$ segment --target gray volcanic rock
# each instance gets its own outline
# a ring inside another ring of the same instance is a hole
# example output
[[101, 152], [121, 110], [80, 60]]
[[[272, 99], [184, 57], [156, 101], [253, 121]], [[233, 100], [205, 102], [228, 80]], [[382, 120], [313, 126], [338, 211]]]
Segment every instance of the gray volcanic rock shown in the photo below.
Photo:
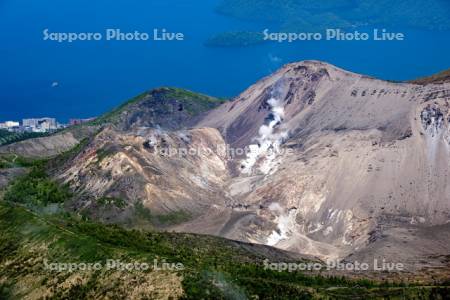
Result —
[[157, 222], [161, 218], [169, 223], [182, 221], [184, 219], [201, 215], [214, 204], [224, 205], [225, 195], [222, 188], [229, 179], [226, 163], [226, 158], [222, 152], [216, 150], [217, 145], [225, 145], [221, 136], [216, 129], [208, 128], [168, 132], [152, 128], [143, 128], [125, 133], [112, 127], [106, 127], [68, 164], [64, 168], [59, 170], [58, 178], [69, 185], [79, 196], [72, 205], [74, 209], [87, 212], [97, 218], [116, 223], [137, 223], [135, 211], [138, 210], [139, 215], [151, 223]]
[[[112, 220], [133, 219], [131, 207], [140, 202], [156, 215], [188, 213], [189, 217], [167, 225], [170, 230], [212, 234], [243, 241], [265, 244], [292, 251], [327, 258], [366, 259], [375, 255], [400, 260], [403, 247], [413, 246], [405, 261], [412, 267], [416, 261], [450, 253], [450, 241], [435, 234], [431, 239], [426, 233], [438, 228], [444, 233], [450, 220], [450, 187], [449, 183], [450, 141], [450, 83], [420, 85], [409, 83], [392, 83], [345, 71], [323, 62], [306, 61], [285, 66], [274, 74], [259, 81], [235, 99], [207, 112], [196, 113], [194, 118], [183, 122], [184, 127], [194, 125], [194, 129], [162, 132], [157, 129], [139, 127], [151, 125], [142, 114], [136, 123], [127, 123], [128, 131], [105, 128], [59, 177], [78, 191], [100, 198], [104, 196], [119, 196], [127, 200], [128, 209], [116, 209], [107, 216]], [[155, 148], [183, 149], [202, 148], [204, 152], [169, 158], [160, 154]], [[95, 211], [93, 199], [75, 204], [77, 208], [88, 207]]]
[[[406, 83], [391, 83], [348, 72], [322, 62], [307, 61], [288, 65], [251, 87], [232, 102], [225, 104], [209, 113], [199, 124], [219, 128], [229, 144], [238, 147], [256, 144], [257, 157], [252, 157], [250, 171], [245, 164], [249, 162], [249, 156], [235, 160], [246, 170], [231, 180], [227, 188], [233, 200], [233, 212], [237, 207], [245, 212], [232, 213], [221, 234], [228, 237], [269, 244], [285, 249], [327, 257], [342, 257], [368, 246], [374, 233], [383, 235], [383, 225], [396, 221], [397, 227], [423, 227], [447, 224], [450, 220], [449, 159], [450, 143], [449, 112], [450, 84], [420, 86]], [[282, 112], [282, 118], [269, 134], [261, 133], [262, 125], [272, 118], [274, 107], [269, 103], [271, 98], [276, 99], [276, 108]], [[387, 215], [393, 218], [382, 218]]]

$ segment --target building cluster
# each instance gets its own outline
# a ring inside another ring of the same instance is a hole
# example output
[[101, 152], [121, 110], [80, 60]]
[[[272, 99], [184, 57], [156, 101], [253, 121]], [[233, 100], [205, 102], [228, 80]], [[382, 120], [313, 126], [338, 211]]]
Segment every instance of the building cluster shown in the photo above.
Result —
[[11, 121], [5, 121], [7, 122], [0, 123], [0, 129], [4, 129], [8, 130], [16, 128], [20, 126], [20, 123], [19, 122]]
[[7, 130], [11, 132], [40, 132], [40, 133], [56, 131], [58, 129], [63, 128], [66, 126], [58, 123], [55, 118], [31, 118], [29, 119], [23, 119], [21, 123], [16, 121], [7, 121], [0, 124], [0, 129]]
[[60, 128], [55, 118], [34, 118], [30, 119], [23, 119], [22, 124], [22, 126], [24, 131], [35, 132], [49, 132], [54, 131]]
[[69, 124], [64, 124], [58, 123], [56, 119], [52, 118], [45, 117], [43, 118], [33, 118], [23, 119], [22, 122], [14, 121], [10, 121], [0, 122], [0, 130], [7, 130], [11, 132], [35, 132], [40, 133], [53, 132], [59, 129], [65, 128], [69, 126], [79, 125], [95, 120], [95, 118], [81, 119], [70, 119]]

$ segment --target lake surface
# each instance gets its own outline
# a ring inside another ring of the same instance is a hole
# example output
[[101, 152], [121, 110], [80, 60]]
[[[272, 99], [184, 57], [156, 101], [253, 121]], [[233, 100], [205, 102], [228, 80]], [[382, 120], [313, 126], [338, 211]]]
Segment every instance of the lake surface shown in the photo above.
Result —
[[[431, 74], [450, 67], [450, 33], [445, 32], [387, 28], [392, 31], [402, 31], [406, 36], [406, 40], [393, 42], [371, 41], [314, 41], [291, 43], [272, 43], [240, 48], [207, 48], [203, 43], [213, 34], [224, 31], [273, 29], [268, 25], [244, 22], [216, 14], [214, 9], [219, 0], [194, 1], [190, 0], [112, 1], [99, 0], [95, 1], [80, 0], [50, 1], [0, 0], [0, 105], [0, 120], [47, 116], [55, 117], [64, 122], [69, 118], [90, 117], [103, 113], [141, 92], [160, 86], [176, 86], [216, 96], [233, 97], [262, 77], [268, 75], [285, 63], [309, 59], [323, 60], [352, 71], [390, 80], [405, 80]], [[185, 40], [181, 42], [133, 41], [100, 41], [61, 43], [43, 40], [43, 31], [46, 27], [52, 32], [103, 32], [107, 28], [120, 28], [123, 32], [130, 31], [152, 32], [154, 28], [165, 28], [171, 32], [184, 32]]]

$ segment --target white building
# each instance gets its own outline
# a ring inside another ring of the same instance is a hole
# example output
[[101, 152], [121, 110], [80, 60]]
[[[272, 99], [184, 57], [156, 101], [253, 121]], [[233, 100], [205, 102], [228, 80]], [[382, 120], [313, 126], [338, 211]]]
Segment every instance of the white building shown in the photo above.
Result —
[[0, 123], [0, 129], [8, 129], [6, 130], [12, 129], [16, 127], [19, 127], [20, 126], [19, 122], [11, 121], [5, 121], [7, 122]]
[[23, 119], [22, 125], [26, 128], [31, 128], [31, 131], [38, 132], [45, 132], [53, 130], [55, 130], [58, 128], [56, 119], [54, 118], [32, 118], [30, 119]]

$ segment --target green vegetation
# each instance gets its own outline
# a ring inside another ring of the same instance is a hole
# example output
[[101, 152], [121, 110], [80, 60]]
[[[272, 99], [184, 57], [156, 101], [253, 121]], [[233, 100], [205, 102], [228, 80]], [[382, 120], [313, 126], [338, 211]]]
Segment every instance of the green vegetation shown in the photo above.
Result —
[[106, 123], [113, 122], [118, 118], [118, 117], [128, 106], [140, 101], [144, 99], [148, 94], [149, 93], [145, 92], [123, 103], [119, 106], [92, 121], [85, 124], [86, 125], [102, 125]]
[[[188, 234], [148, 231], [126, 230], [118, 226], [95, 223], [83, 217], [60, 212], [42, 213], [49, 204], [62, 203], [71, 197], [68, 191], [49, 178], [45, 171], [51, 161], [35, 161], [28, 174], [16, 179], [7, 189], [4, 196], [5, 201], [0, 201], [0, 276], [3, 280], [0, 286], [0, 299], [20, 298], [33, 292], [33, 289], [42, 288], [54, 299], [85, 299], [102, 295], [107, 292], [119, 299], [128, 297], [136, 278], [153, 274], [152, 272], [134, 274], [131, 279], [126, 279], [127, 272], [101, 270], [90, 273], [77, 271], [78, 276], [87, 276], [86, 280], [72, 284], [68, 283], [74, 274], [62, 271], [57, 273], [44, 269], [43, 261], [88, 263], [105, 262], [109, 259], [119, 259], [126, 262], [138, 261], [152, 264], [154, 259], [163, 260], [169, 263], [182, 263], [185, 269], [177, 271], [184, 294], [183, 299], [235, 299], [239, 298], [280, 299], [302, 299], [342, 297], [367, 295], [376, 299], [387, 295], [394, 299], [412, 295], [420, 295], [425, 299], [446, 293], [446, 288], [403, 287], [388, 283], [377, 283], [366, 280], [353, 281], [340, 277], [329, 277], [298, 272], [287, 273], [264, 269], [265, 251], [257, 250], [243, 244], [216, 237]], [[159, 224], [174, 224], [190, 219], [190, 215], [181, 211], [165, 215], [154, 215], [139, 203], [136, 207], [137, 216]], [[57, 158], [55, 163], [63, 163], [80, 152], [85, 142]], [[123, 199], [104, 197], [96, 201], [101, 205], [125, 206]], [[19, 287], [26, 283], [28, 290], [21, 289], [18, 295]], [[30, 277], [36, 280], [33, 284], [29, 284]]]
[[225, 32], [216, 34], [211, 37], [206, 41], [205, 45], [209, 47], [227, 47], [248, 46], [255, 45], [259, 44], [264, 43], [264, 35], [260, 32], [239, 31], [237, 32]]
[[50, 159], [38, 159], [20, 156], [16, 154], [0, 154], [0, 169], [10, 168], [31, 167], [38, 167], [43, 170], [44, 169], [51, 170], [55, 168], [60, 166], [69, 160], [73, 158], [84, 149], [89, 142], [89, 137], [82, 140], [75, 146], [73, 148]]
[[163, 100], [175, 100], [181, 104], [183, 109], [184, 109], [192, 116], [196, 115], [202, 112], [207, 111], [214, 108], [224, 102], [226, 100], [222, 99], [216, 98], [205, 95], [187, 90], [178, 88], [161, 88], [156, 91], [160, 92], [160, 95]]
[[223, 0], [217, 8], [219, 13], [246, 20], [276, 23], [281, 30], [291, 32], [320, 31], [326, 28], [352, 29], [353, 26], [377, 26], [382, 25], [412, 27], [435, 30], [446, 30], [450, 28], [450, 20], [449, 16], [450, 4], [447, 0], [401, 0], [397, 1], [379, 0], [363, 0], [359, 1], [349, 0], [324, 0], [320, 1], [308, 0]]
[[191, 219], [191, 215], [188, 213], [184, 211], [176, 211], [167, 214], [161, 215], [157, 215], [156, 217], [161, 224], [165, 225], [169, 225], [182, 223], [187, 221]]
[[66, 151], [53, 158], [45, 160], [41, 162], [43, 168], [50, 171], [60, 167], [77, 156], [89, 143], [90, 139], [88, 138], [84, 138], [86, 139], [81, 140], [78, 144], [69, 150]]
[[122, 200], [124, 199], [113, 197], [101, 197], [96, 200], [97, 203], [102, 206], [114, 206], [119, 208], [123, 208], [126, 207], [126, 201]]
[[162, 226], [173, 225], [185, 222], [191, 219], [192, 217], [188, 212], [182, 211], [177, 211], [166, 214], [153, 214], [150, 209], [149, 209], [142, 204], [142, 202], [135, 203], [134, 210], [137, 218], [153, 225]]
[[[353, 31], [359, 27], [375, 27], [387, 26], [404, 28], [408, 27], [432, 30], [450, 30], [450, 2], [443, 0], [402, 0], [398, 1], [378, 0], [364, 0], [360, 1], [348, 0], [323, 0], [319, 1], [307, 0], [223, 0], [216, 9], [218, 13], [232, 17], [248, 21], [263, 23], [261, 31], [265, 28], [269, 28], [271, 32], [301, 32], [324, 33], [325, 29], [338, 28], [344, 31]], [[207, 46], [248, 46], [262, 41], [262, 33], [242, 32], [226, 32], [216, 34], [207, 41]]]
[[[188, 114], [192, 116], [204, 111], [211, 109], [222, 103], [224, 100], [178, 88], [169, 88], [163, 87], [143, 93], [127, 101], [110, 112], [87, 124], [90, 125], [102, 125], [107, 123], [111, 123], [115, 124], [121, 120], [121, 114], [125, 111], [133, 111], [133, 106], [139, 106], [142, 101], [148, 101], [147, 106], [153, 108], [156, 114], [155, 117], [163, 117], [169, 113], [173, 113], [173, 109], [180, 111], [185, 110]], [[141, 112], [139, 108], [137, 112]]]
[[34, 206], [39, 206], [54, 203], [63, 203], [71, 197], [71, 195], [68, 188], [59, 186], [57, 183], [50, 179], [41, 166], [34, 166], [29, 173], [20, 177], [13, 181], [11, 185], [8, 187], [4, 196], [5, 200]]
[[4, 197], [7, 201], [25, 204], [31, 206], [44, 206], [53, 203], [63, 203], [72, 197], [71, 193], [68, 186], [62, 186], [52, 179], [48, 173], [72, 159], [82, 151], [90, 141], [87, 137], [71, 149], [51, 159], [38, 159], [26, 158], [13, 154], [0, 155], [0, 169], [5, 168], [24, 167], [29, 169], [28, 173], [15, 179], [7, 188]]
[[0, 155], [0, 169], [13, 168], [27, 167], [31, 167], [41, 163], [41, 162], [42, 161], [29, 158], [27, 158], [14, 154], [2, 154], [4, 155]]
[[25, 140], [33, 138], [48, 136], [49, 134], [50, 133], [45, 133], [25, 132], [21, 132], [17, 133], [13, 132], [10, 132], [6, 130], [0, 129], [0, 146], [6, 145]]
[[115, 153], [112, 149], [104, 148], [99, 148], [101, 149], [97, 149], [96, 153], [97, 157], [97, 162], [99, 163], [101, 162], [106, 158], [111, 155]]
[[[165, 282], [161, 276], [174, 273], [184, 292], [183, 299], [358, 299], [402, 299], [415, 297], [422, 299], [440, 299], [449, 294], [449, 288], [444, 286], [426, 287], [385, 282], [374, 282], [366, 279], [358, 280], [307, 272], [281, 272], [265, 269], [263, 262], [269, 256], [276, 261], [292, 261], [285, 253], [258, 246], [241, 243], [212, 236], [150, 231], [127, 230], [119, 226], [96, 223], [81, 216], [57, 210], [47, 214], [55, 204], [62, 204], [72, 197], [68, 188], [51, 179], [48, 173], [75, 157], [88, 145], [90, 139], [85, 139], [72, 149], [54, 158], [47, 160], [28, 160], [15, 155], [4, 155], [0, 157], [0, 168], [29, 167], [29, 172], [11, 183], [0, 200], [0, 299], [36, 298], [65, 299], [94, 299], [98, 298], [121, 299], [137, 298], [132, 292], [152, 279], [149, 285], [168, 286], [170, 292], [172, 282]], [[218, 105], [223, 101], [181, 89], [163, 88], [137, 97], [95, 122], [113, 122], [128, 105], [134, 105], [148, 96], [154, 101], [173, 101], [182, 110], [194, 115]], [[119, 259], [125, 262], [140, 261], [152, 265], [154, 260], [183, 264], [184, 269], [164, 273], [153, 270], [133, 272], [115, 270], [109, 271], [102, 270], [65, 272], [45, 269], [45, 261], [65, 263], [104, 263], [109, 259]], [[182, 210], [163, 215], [154, 214], [140, 202], [135, 207], [137, 217], [158, 225], [172, 225], [189, 220], [192, 216]], [[114, 197], [101, 197], [96, 200], [100, 206], [126, 207], [124, 199]], [[158, 287], [153, 290], [143, 290], [142, 298], [152, 299], [157, 297]], [[96, 153], [100, 162], [112, 152], [108, 149], [99, 149]]]
[[[279, 272], [264, 269], [262, 262], [266, 256], [242, 244], [215, 237], [190, 234], [167, 233], [126, 230], [118, 226], [109, 226], [82, 220], [67, 214], [39, 215], [13, 203], [0, 202], [0, 278], [7, 278], [0, 287], [2, 299], [15, 298], [18, 286], [24, 286], [25, 280], [35, 279], [34, 284], [27, 285], [28, 290], [21, 289], [22, 297], [40, 286], [52, 293], [55, 299], [68, 299], [68, 295], [76, 295], [76, 299], [86, 299], [90, 295], [101, 295], [107, 291], [119, 299], [128, 298], [119, 287], [119, 281], [127, 280], [126, 271], [119, 276], [101, 270], [93, 273], [77, 273], [87, 275], [89, 280], [81, 281], [74, 285], [61, 284], [74, 275], [68, 272], [54, 272], [44, 269], [43, 260], [47, 259], [51, 262], [81, 262], [88, 263], [103, 262], [109, 259], [119, 259], [126, 262], [135, 261], [151, 263], [155, 259], [164, 260], [169, 263], [182, 263], [185, 269], [173, 272], [179, 273], [186, 299], [234, 299], [238, 298], [279, 299], [321, 299], [358, 297], [401, 299], [417, 296], [427, 299], [448, 293], [448, 288], [444, 287], [425, 288], [412, 286], [408, 287], [385, 283], [378, 284], [370, 281], [353, 281], [340, 277], [328, 277], [298, 272]], [[106, 282], [117, 280], [115, 284], [107, 287]], [[137, 279], [147, 273], [135, 274]], [[131, 282], [125, 283], [130, 285], [129, 294], [132, 290]]]
[[153, 223], [153, 217], [151, 212], [148, 208], [144, 206], [142, 202], [137, 202], [134, 206], [136, 218], [143, 220], [147, 222]]

